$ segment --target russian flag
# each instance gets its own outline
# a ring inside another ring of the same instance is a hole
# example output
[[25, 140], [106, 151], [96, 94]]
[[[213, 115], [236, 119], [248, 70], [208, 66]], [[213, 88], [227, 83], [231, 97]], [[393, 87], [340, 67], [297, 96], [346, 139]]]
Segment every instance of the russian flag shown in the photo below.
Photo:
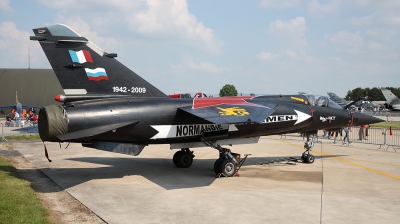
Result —
[[92, 69], [85, 68], [86, 73], [89, 80], [96, 81], [105, 80], [109, 80], [105, 70], [104, 68], [100, 68]]
[[93, 61], [89, 51], [85, 50], [76, 51], [70, 50], [69, 49], [69, 53], [73, 62], [83, 64], [83, 63], [88, 62], [93, 63]]

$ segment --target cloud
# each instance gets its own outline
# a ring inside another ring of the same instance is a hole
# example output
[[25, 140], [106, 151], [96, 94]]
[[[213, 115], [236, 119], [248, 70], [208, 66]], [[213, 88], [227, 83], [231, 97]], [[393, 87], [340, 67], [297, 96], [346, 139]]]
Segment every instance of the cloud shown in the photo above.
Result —
[[297, 45], [303, 45], [301, 46], [307, 45], [307, 42], [304, 37], [307, 29], [306, 26], [305, 18], [303, 17], [298, 17], [294, 19], [293, 19], [288, 22], [286, 22], [279, 20], [272, 22], [269, 27], [269, 32], [270, 32], [281, 37], [286, 39], [290, 39], [295, 41]]
[[270, 52], [261, 52], [258, 54], [256, 54], [256, 58], [262, 61], [270, 61], [275, 59], [279, 56], [276, 54], [274, 54]]
[[210, 73], [219, 73], [223, 71], [225, 69], [221, 68], [220, 68], [210, 63], [206, 62], [201, 62], [197, 64], [191, 60], [185, 63], [185, 65], [189, 68], [194, 70], [198, 70]]
[[369, 36], [375, 39], [377, 39], [386, 42], [390, 42], [393, 40], [393, 36], [394, 36], [400, 31], [393, 29], [375, 28], [376, 29], [367, 30], [366, 33]]
[[367, 0], [353, 0], [353, 1], [356, 6], [356, 7], [360, 7], [370, 11], [383, 10], [399, 10], [400, 8], [400, 2], [398, 1], [385, 1]]
[[13, 12], [14, 10], [10, 5], [10, 1], [8, 0], [0, 0], [0, 11], [7, 12]]
[[300, 4], [301, 2], [301, 0], [261, 0], [259, 4], [260, 7], [267, 8], [284, 8], [296, 6]]
[[329, 38], [332, 43], [336, 44], [339, 48], [336, 49], [343, 51], [346, 51], [350, 53], [359, 53], [359, 50], [363, 48], [365, 43], [363, 37], [361, 37], [359, 30], [354, 33], [353, 33], [346, 31], [341, 31]]
[[[39, 45], [37, 42], [31, 41], [29, 40], [30, 34], [25, 31], [18, 30], [15, 23], [11, 22], [2, 22], [0, 26], [0, 58], [2, 58], [0, 65], [0, 67], [14, 67], [15, 64], [24, 64], [27, 68], [29, 64], [29, 59], [28, 55], [29, 51], [32, 52], [40, 52]], [[32, 64], [37, 64], [39, 57], [30, 57], [30, 59]]]
[[299, 59], [298, 54], [297, 56], [296, 52], [289, 50], [288, 49], [285, 53], [288, 58], [294, 60], [295, 60]]
[[377, 42], [370, 41], [367, 45], [368, 45], [368, 48], [374, 51], [380, 51], [387, 50], [385, 45], [382, 44]]
[[388, 27], [392, 28], [396, 28], [400, 26], [400, 16], [398, 13], [394, 13], [391, 11], [379, 11], [361, 18], [352, 18], [350, 21], [352, 25], [363, 26], [375, 26], [384, 27], [388, 28]]
[[336, 12], [340, 9], [341, 1], [337, 0], [333, 0], [330, 2], [326, 4], [320, 4], [318, 0], [313, 0], [308, 3], [307, 8], [311, 13], [317, 16], [320, 16]]
[[160, 36], [164, 38], [171, 38], [179, 40], [185, 39], [187, 40], [200, 42], [204, 44], [208, 50], [219, 51], [223, 42], [215, 37], [212, 29], [207, 27], [201, 22], [198, 21], [196, 17], [189, 12], [186, 0], [148, 0], [146, 6], [146, 10], [129, 16], [130, 28], [143, 35]]
[[[117, 40], [116, 40], [112, 37], [100, 37], [97, 33], [97, 32], [91, 30], [91, 28], [88, 23], [83, 20], [80, 16], [68, 17], [58, 14], [55, 20], [56, 22], [64, 24], [68, 26], [72, 29], [79, 34], [83, 36], [93, 43], [97, 45], [101, 48], [103, 47], [107, 47], [108, 48], [116, 45], [117, 44]], [[107, 49], [102, 49], [105, 50]]]
[[72, 6], [78, 6], [80, 7], [74, 7], [73, 11], [74, 10], [79, 11], [90, 9], [117, 10], [132, 12], [130, 11], [139, 7], [141, 1], [136, 0], [111, 0], [113, 1], [107, 0], [87, 0], [83, 1], [79, 0], [64, 0], [60, 1], [48, 0], [35, 0], [39, 3], [48, 7], [63, 10]]
[[274, 42], [279, 48], [278, 53], [275, 54], [270, 52], [266, 53], [262, 52], [256, 55], [259, 60], [268, 61], [266, 60], [288, 59], [293, 60], [304, 59], [308, 62], [312, 61], [306, 54], [306, 48], [308, 44], [305, 38], [305, 32], [307, 31], [306, 22], [304, 17], [298, 17], [287, 22], [281, 20], [277, 20], [273, 22], [271, 22], [268, 30], [270, 34], [273, 34], [276, 38]]
[[[219, 52], [223, 43], [220, 39], [216, 38], [213, 30], [205, 25], [189, 12], [188, 5], [186, 0], [118, 0], [114, 1], [104, 0], [87, 0], [83, 1], [73, 0], [58, 1], [48, 0], [39, 0], [40, 3], [49, 7], [59, 9], [61, 15], [71, 21], [78, 17], [88, 19], [90, 24], [103, 28], [116, 29], [116, 28], [142, 35], [152, 39], [159, 39], [165, 41], [174, 42], [178, 41], [214, 52]], [[72, 7], [70, 5], [79, 5], [75, 11], [70, 11], [67, 15], [64, 9]]]

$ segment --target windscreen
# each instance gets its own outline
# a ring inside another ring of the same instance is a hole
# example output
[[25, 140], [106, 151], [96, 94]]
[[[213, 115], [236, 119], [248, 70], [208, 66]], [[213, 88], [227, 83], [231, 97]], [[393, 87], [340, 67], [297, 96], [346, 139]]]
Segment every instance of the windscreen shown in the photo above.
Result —
[[325, 107], [339, 109], [343, 109], [342, 107], [330, 99], [326, 96], [316, 95], [306, 95], [308, 99], [310, 105], [315, 106], [321, 107]]

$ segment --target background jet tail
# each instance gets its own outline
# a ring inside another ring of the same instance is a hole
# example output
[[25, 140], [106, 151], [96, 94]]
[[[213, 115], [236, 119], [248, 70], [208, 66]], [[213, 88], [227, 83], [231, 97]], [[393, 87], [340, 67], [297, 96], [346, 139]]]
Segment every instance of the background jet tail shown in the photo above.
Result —
[[330, 99], [336, 102], [337, 101], [344, 101], [344, 99], [338, 96], [334, 93], [330, 92], [327, 92], [328, 95]]
[[113, 53], [107, 53], [88, 40], [77, 33], [67, 26], [60, 24], [56, 24], [40, 28], [33, 29], [35, 36], [31, 36], [30, 39], [39, 41], [66, 95], [79, 94], [108, 94], [129, 95], [139, 97], [166, 97], [168, 96], [115, 59], [117, 54]]
[[382, 88], [381, 90], [387, 102], [389, 103], [397, 99], [398, 100], [399, 98], [394, 95], [391, 91], [392, 90]]

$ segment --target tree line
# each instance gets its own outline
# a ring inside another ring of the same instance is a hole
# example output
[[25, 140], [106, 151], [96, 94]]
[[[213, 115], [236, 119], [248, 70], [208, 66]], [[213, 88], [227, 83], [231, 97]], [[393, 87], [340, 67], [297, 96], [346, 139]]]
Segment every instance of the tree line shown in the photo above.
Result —
[[[356, 100], [360, 97], [363, 97], [368, 96], [368, 101], [386, 101], [386, 100], [380, 88], [376, 87], [370, 88], [364, 88], [358, 87], [352, 90], [348, 90], [347, 94], [345, 97], [346, 100], [351, 101]], [[234, 85], [230, 84], [225, 84], [220, 90], [219, 96], [236, 96], [239, 94], [238, 93]], [[398, 97], [400, 97], [400, 87], [394, 88], [396, 87], [385, 87], [388, 89], [392, 91], [392, 93]]]
[[[345, 98], [350, 101], [353, 100], [357, 100], [359, 97], [364, 96], [368, 96], [368, 101], [386, 101], [385, 97], [384, 96], [381, 91], [381, 89], [376, 87], [370, 88], [363, 88], [359, 87], [352, 90], [349, 90]], [[391, 90], [393, 94], [399, 97], [400, 97], [400, 87], [397, 88], [393, 87], [385, 87], [390, 90]]]

